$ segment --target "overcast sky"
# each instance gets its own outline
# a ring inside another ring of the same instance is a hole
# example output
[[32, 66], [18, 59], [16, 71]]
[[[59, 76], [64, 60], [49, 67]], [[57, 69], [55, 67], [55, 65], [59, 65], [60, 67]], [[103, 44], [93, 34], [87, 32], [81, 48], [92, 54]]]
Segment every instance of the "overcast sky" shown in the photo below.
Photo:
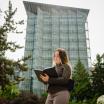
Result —
[[[82, 8], [89, 9], [90, 11], [88, 15], [88, 19], [89, 35], [91, 52], [91, 56], [92, 62], [93, 62], [95, 58], [97, 53], [101, 54], [104, 53], [104, 0], [31, 0], [31, 1], [43, 3], [58, 5], [60, 5], [72, 7]], [[24, 0], [11, 0], [14, 8], [17, 7], [18, 10], [16, 14], [16, 18], [21, 19], [27, 20], [26, 19], [26, 14], [24, 6], [22, 1]], [[16, 36], [12, 35], [7, 39], [12, 40], [13, 40], [20, 44], [24, 46], [25, 44], [25, 27], [24, 30], [24, 34]], [[7, 54], [10, 58], [15, 59], [22, 57], [24, 53], [24, 49], [20, 49], [22, 50], [19, 50], [15, 53], [14, 54], [10, 54], [9, 51]], [[0, 0], [0, 7], [2, 10], [3, 11], [7, 9], [8, 4], [8, 0]]]

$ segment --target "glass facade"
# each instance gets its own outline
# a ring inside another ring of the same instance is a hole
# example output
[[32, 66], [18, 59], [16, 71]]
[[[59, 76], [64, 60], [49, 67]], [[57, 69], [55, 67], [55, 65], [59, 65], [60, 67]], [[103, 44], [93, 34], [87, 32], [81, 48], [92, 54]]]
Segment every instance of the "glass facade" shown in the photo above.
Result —
[[[29, 68], [28, 72], [23, 73], [23, 74], [26, 78], [26, 80], [21, 84], [21, 88], [25, 90], [31, 90], [32, 87], [33, 92], [38, 93], [36, 94], [41, 94], [44, 90], [46, 86], [45, 86], [37, 80], [37, 79], [33, 70], [36, 69], [42, 70], [44, 68], [51, 67], [52, 65], [52, 55], [56, 48], [62, 48], [66, 49], [67, 52], [72, 64], [72, 66], [73, 68], [76, 64], [79, 58], [85, 66], [87, 69], [88, 67], [88, 59], [90, 58], [88, 54], [88, 48], [86, 36], [86, 26], [85, 26], [89, 10], [85, 9], [75, 8], [60, 6], [51, 5], [39, 3], [31, 2], [24, 1], [24, 5], [26, 10], [27, 16], [27, 28], [26, 33], [25, 52], [25, 56], [30, 55], [31, 55], [31, 59], [26, 62], [27, 63]], [[34, 78], [31, 80], [32, 76]], [[31, 82], [32, 80], [32, 84]]]

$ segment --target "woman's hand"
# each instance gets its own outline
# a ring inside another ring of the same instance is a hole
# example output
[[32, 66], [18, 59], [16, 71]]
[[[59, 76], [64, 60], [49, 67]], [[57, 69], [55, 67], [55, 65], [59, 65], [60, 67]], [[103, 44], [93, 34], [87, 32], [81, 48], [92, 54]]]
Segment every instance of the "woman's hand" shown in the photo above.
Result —
[[48, 82], [49, 78], [50, 77], [46, 74], [42, 75], [40, 75], [40, 77], [44, 82]]

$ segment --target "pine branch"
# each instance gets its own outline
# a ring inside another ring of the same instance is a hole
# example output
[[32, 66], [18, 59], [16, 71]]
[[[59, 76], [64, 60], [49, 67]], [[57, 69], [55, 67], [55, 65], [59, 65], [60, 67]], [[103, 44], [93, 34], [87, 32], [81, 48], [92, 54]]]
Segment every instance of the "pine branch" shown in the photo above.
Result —
[[[10, 41], [10, 42], [7, 41], [7, 37], [8, 33], [13, 32], [17, 33], [16, 32], [20, 33], [19, 32], [18, 30], [17, 32], [17, 25], [23, 25], [24, 23], [24, 21], [22, 20], [18, 22], [16, 22], [13, 18], [17, 10], [17, 7], [14, 11], [12, 8], [12, 4], [9, 0], [9, 6], [7, 11], [5, 11], [5, 15], [4, 18], [5, 20], [3, 25], [1, 26], [0, 27], [0, 86], [3, 91], [4, 91], [6, 85], [7, 85], [13, 82], [19, 83], [21, 81], [25, 79], [21, 77], [18, 75], [17, 77], [16, 73], [17, 71], [20, 72], [27, 71], [28, 69], [27, 65], [26, 65], [25, 61], [29, 59], [29, 57], [25, 57], [21, 59], [20, 59], [17, 61], [12, 60], [5, 57], [5, 53], [8, 49], [9, 50], [13, 52], [14, 52], [18, 49], [22, 48], [22, 47], [14, 42]], [[14, 80], [13, 78], [14, 75]]]

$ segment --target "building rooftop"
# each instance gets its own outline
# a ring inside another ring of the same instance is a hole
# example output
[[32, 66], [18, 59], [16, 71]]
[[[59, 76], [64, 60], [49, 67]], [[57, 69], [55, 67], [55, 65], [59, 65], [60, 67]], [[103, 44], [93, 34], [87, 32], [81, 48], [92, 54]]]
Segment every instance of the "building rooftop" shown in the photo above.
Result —
[[29, 11], [33, 13], [37, 14], [37, 8], [39, 8], [43, 11], [45, 11], [49, 13], [54, 13], [58, 14], [56, 13], [61, 14], [70, 14], [70, 10], [72, 15], [72, 10], [74, 15], [77, 11], [81, 11], [79, 12], [83, 13], [83, 15], [86, 14], [84, 15], [88, 15], [89, 11], [89, 9], [78, 8], [65, 6], [62, 6], [50, 4], [40, 3], [35, 2], [23, 1], [26, 11]]

